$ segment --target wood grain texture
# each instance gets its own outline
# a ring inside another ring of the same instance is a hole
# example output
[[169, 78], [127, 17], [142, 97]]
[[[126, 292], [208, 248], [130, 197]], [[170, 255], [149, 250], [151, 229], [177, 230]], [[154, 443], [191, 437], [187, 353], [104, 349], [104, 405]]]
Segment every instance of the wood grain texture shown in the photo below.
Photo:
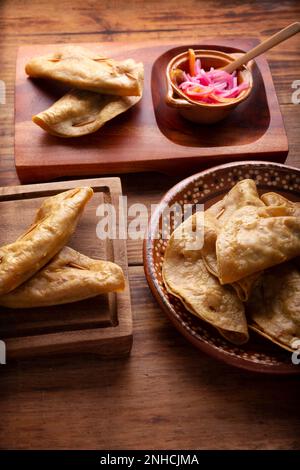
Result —
[[111, 173], [116, 174], [143, 171], [157, 171], [181, 174], [183, 169], [192, 173], [202, 168], [230, 161], [253, 159], [285, 162], [288, 150], [287, 138], [269, 67], [264, 57], [260, 56], [251, 67], [254, 85], [249, 98], [238, 106], [225, 120], [212, 126], [195, 125], [183, 119], [177, 111], [164, 103], [167, 92], [165, 71], [170, 60], [190, 47], [197, 48], [219, 49], [232, 55], [251, 49], [257, 41], [242, 39], [238, 41], [219, 38], [214, 38], [197, 43], [178, 46], [178, 42], [165, 44], [149, 43], [84, 43], [84, 47], [97, 53], [117, 59], [133, 58], [137, 62], [143, 61], [145, 70], [144, 92], [141, 101], [125, 113], [109, 122], [96, 133], [78, 138], [66, 139], [50, 135], [31, 121], [31, 117], [46, 109], [65, 93], [66, 88], [53, 81], [33, 80], [26, 76], [25, 65], [33, 56], [50, 54], [56, 49], [55, 45], [24, 46], [19, 49], [17, 58], [15, 108], [15, 162], [18, 175], [22, 183], [37, 182], [70, 176]]
[[106, 357], [121, 357], [129, 354], [132, 344], [132, 320], [128, 276], [126, 245], [123, 239], [100, 240], [96, 233], [98, 219], [96, 214], [100, 206], [106, 203], [114, 206], [117, 215], [116, 222], [116, 232], [119, 227], [119, 199], [122, 193], [119, 178], [101, 178], [94, 179], [0, 188], [0, 214], [5, 223], [0, 226], [0, 245], [13, 242], [30, 226], [37, 211], [46, 198], [75, 187], [91, 186], [94, 191], [93, 197], [85, 209], [74, 234], [68, 244], [72, 248], [90, 257], [114, 262], [123, 268], [126, 281], [125, 289], [121, 292], [106, 294], [71, 304], [31, 309], [17, 310], [1, 307], [0, 326], [0, 336], [6, 343], [7, 361], [18, 358], [44, 356], [49, 354], [66, 353], [94, 353]]
[[[299, 380], [295, 378], [278, 378], [249, 374], [217, 362], [194, 349], [171, 326], [153, 299], [145, 279], [142, 265], [142, 241], [129, 240], [128, 245], [129, 269], [134, 320], [134, 343], [130, 359], [100, 361], [96, 358], [64, 357], [53, 359], [16, 362], [1, 368], [0, 411], [1, 416], [0, 435], [0, 448], [150, 448], [204, 448], [299, 449]], [[17, 48], [22, 45], [69, 42], [122, 41], [130, 42], [172, 40], [196, 42], [212, 35], [233, 36], [251, 36], [263, 39], [300, 17], [300, 3], [296, 0], [245, 2], [208, 0], [179, 2], [175, 0], [122, 1], [66, 0], [3, 0], [0, 4], [0, 77], [6, 84], [6, 104], [0, 106], [0, 186], [19, 184], [14, 167], [13, 133], [15, 64]], [[300, 167], [299, 136], [300, 107], [291, 103], [292, 82], [300, 78], [299, 35], [267, 54], [289, 141], [288, 164]], [[167, 176], [155, 173], [122, 176], [123, 193], [128, 195], [129, 203], [143, 202], [148, 205], [159, 201], [163, 194], [185, 175]]]

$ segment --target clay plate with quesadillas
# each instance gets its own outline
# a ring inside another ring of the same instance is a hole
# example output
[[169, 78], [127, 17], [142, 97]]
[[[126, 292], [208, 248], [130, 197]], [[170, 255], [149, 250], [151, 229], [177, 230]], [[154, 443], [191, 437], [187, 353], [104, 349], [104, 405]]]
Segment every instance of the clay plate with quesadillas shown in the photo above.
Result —
[[[298, 350], [293, 342], [300, 337], [299, 257], [300, 249], [300, 169], [264, 162], [243, 162], [219, 166], [187, 178], [170, 190], [163, 199], [152, 218], [144, 249], [145, 272], [151, 289], [158, 301], [174, 324], [186, 338], [201, 350], [230, 364], [253, 371], [282, 374], [298, 374], [300, 369], [292, 360]], [[203, 243], [199, 249], [189, 247], [193, 237], [186, 227], [195, 225], [200, 212], [195, 213], [182, 224], [174, 226], [174, 219], [171, 215], [171, 238], [167, 239], [163, 231], [166, 221], [163, 215], [165, 208], [176, 203], [182, 208], [184, 204], [204, 204], [204, 224]]]

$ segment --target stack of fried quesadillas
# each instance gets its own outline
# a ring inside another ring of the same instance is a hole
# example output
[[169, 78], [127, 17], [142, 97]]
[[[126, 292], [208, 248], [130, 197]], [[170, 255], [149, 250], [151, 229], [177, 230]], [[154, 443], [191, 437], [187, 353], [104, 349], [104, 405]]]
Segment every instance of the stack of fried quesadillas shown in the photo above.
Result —
[[123, 290], [125, 281], [121, 267], [111, 262], [91, 259], [66, 246], [77, 225], [79, 218], [87, 203], [93, 195], [93, 190], [89, 187], [82, 187], [69, 190], [46, 199], [38, 211], [33, 223], [15, 242], [0, 248], [0, 305], [15, 308], [24, 308], [44, 306], [74, 302], [109, 292]]
[[[236, 184], [223, 199], [205, 211], [204, 222], [201, 227], [202, 214], [196, 213], [183, 223], [173, 232], [166, 249], [163, 266], [163, 279], [168, 292], [178, 297], [189, 311], [216, 327], [222, 335], [235, 344], [241, 344], [248, 341], [248, 327], [286, 349], [292, 351], [294, 341], [300, 338], [300, 203], [291, 201], [276, 193], [265, 193], [260, 198], [254, 180], [246, 179]], [[191, 243], [199, 234], [203, 230], [203, 244], [195, 249]]]
[[25, 70], [29, 77], [55, 80], [70, 86], [70, 91], [63, 96], [48, 109], [32, 117], [34, 122], [51, 134], [62, 137], [75, 137], [89, 134], [96, 131], [108, 121], [135, 105], [142, 97], [144, 74], [143, 63], [137, 63], [132, 59], [118, 61], [101, 56], [79, 46], [67, 46], [50, 55], [33, 58], [26, 65]]

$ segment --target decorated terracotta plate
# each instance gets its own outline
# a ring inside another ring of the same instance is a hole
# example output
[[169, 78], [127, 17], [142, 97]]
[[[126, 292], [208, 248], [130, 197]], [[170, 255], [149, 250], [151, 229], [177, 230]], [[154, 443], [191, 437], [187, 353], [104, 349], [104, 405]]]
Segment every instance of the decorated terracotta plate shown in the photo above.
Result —
[[[187, 311], [180, 300], [168, 293], [164, 286], [162, 278], [162, 264], [167, 243], [166, 237], [162, 235], [162, 213], [167, 207], [177, 203], [181, 206], [185, 204], [204, 204], [205, 209], [219, 200], [239, 181], [246, 178], [254, 179], [260, 193], [275, 191], [291, 200], [300, 201], [300, 170], [280, 164], [265, 162], [255, 162], [249, 161], [218, 166], [201, 172], [185, 179], [174, 187], [165, 195], [152, 217], [144, 247], [144, 263], [146, 276], [150, 287], [159, 304], [175, 326], [190, 342], [202, 351], [229, 364], [248, 370], [276, 374], [300, 374], [300, 364], [294, 364], [292, 360], [292, 353], [288, 352], [250, 330], [250, 340], [246, 345], [240, 346], [233, 345], [225, 339], [212, 327]], [[172, 215], [170, 232], [172, 232]], [[295, 354], [300, 358], [300, 352]]]

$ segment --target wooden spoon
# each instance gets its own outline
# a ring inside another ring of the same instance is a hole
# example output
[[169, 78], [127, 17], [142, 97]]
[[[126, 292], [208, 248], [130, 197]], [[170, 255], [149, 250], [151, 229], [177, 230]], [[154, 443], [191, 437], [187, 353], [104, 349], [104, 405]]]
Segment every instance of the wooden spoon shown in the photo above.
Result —
[[223, 68], [224, 71], [231, 73], [242, 65], [247, 63], [247, 62], [263, 53], [289, 38], [294, 35], [300, 31], [300, 22], [296, 22], [292, 24], [281, 30], [246, 53]]

